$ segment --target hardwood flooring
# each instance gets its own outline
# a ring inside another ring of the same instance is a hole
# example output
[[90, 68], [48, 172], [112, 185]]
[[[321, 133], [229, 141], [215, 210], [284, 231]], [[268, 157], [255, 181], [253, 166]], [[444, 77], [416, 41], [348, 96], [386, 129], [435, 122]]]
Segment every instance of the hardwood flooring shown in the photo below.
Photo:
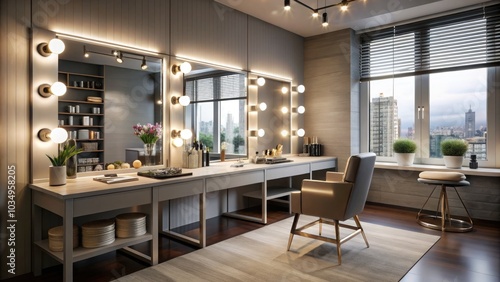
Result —
[[[475, 222], [474, 231], [466, 233], [443, 233], [425, 228], [417, 224], [415, 220], [416, 210], [372, 204], [367, 204], [364, 211], [360, 216], [361, 222], [369, 222], [407, 230], [432, 234], [442, 234], [441, 238], [415, 265], [401, 280], [405, 282], [414, 281], [451, 281], [455, 282], [468, 281], [500, 281], [500, 227], [497, 222]], [[74, 264], [74, 281], [108, 281], [139, 270], [149, 266], [136, 260], [121, 252], [113, 252]], [[207, 221], [207, 244], [210, 245], [215, 243], [261, 227], [261, 224], [225, 217], [216, 217]], [[163, 262], [197, 249], [160, 235], [159, 249], [159, 261]], [[62, 277], [62, 267], [59, 265], [45, 269], [42, 275], [38, 277], [28, 274], [5, 280], [9, 282], [26, 281], [60, 281]], [[268, 219], [270, 223], [289, 217], [287, 210], [277, 206], [269, 206]], [[198, 227], [194, 224], [175, 231], [187, 233], [192, 233]], [[258, 213], [259, 209], [244, 211], [248, 213]], [[147, 248], [147, 245], [143, 245], [138, 248]]]

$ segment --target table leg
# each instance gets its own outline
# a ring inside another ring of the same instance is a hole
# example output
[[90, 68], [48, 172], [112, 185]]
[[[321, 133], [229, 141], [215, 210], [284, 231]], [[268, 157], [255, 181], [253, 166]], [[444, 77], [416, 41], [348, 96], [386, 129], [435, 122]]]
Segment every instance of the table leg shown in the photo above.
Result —
[[69, 199], [65, 201], [64, 209], [63, 226], [64, 230], [63, 255], [64, 262], [63, 267], [63, 280], [67, 282], [72, 281], [73, 275], [73, 199]]
[[[33, 242], [37, 242], [42, 240], [42, 210], [38, 205], [33, 205], [32, 211], [33, 229]], [[34, 276], [38, 276], [42, 274], [42, 253], [41, 249], [37, 246], [33, 245], [33, 270]]]

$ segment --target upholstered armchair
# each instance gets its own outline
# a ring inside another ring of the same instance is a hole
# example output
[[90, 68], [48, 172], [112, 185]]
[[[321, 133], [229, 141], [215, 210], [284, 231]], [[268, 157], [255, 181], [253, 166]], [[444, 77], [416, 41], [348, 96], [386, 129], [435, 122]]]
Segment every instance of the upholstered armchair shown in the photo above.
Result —
[[[371, 182], [373, 173], [376, 155], [373, 153], [362, 153], [350, 157], [346, 166], [344, 173], [334, 172], [327, 172], [326, 181], [312, 180], [303, 180], [302, 186], [300, 192], [293, 192], [291, 196], [291, 207], [292, 211], [295, 215], [290, 234], [287, 251], [290, 249], [294, 234], [325, 241], [336, 244], [339, 266], [341, 263], [341, 244], [351, 239], [361, 233], [368, 248], [369, 246], [367, 239], [360, 222], [358, 215], [363, 211]], [[318, 217], [320, 218], [297, 229], [297, 224], [301, 214]], [[322, 223], [333, 225], [335, 229], [335, 238], [322, 236]], [[319, 235], [304, 232], [304, 230], [316, 224], [319, 224]], [[340, 227], [342, 227], [354, 230], [351, 234], [341, 239], [340, 234]], [[356, 226], [340, 223], [353, 217]]]

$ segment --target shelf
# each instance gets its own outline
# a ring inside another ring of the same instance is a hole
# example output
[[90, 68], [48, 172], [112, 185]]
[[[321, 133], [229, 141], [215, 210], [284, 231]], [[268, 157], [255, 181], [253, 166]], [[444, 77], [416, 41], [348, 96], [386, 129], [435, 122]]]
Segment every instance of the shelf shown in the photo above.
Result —
[[104, 92], [104, 89], [98, 88], [93, 88], [79, 87], [71, 86], [67, 86], [68, 89], [86, 90], [95, 91], [100, 91]]
[[84, 100], [63, 100], [59, 99], [59, 102], [66, 103], [74, 103], [89, 104], [98, 105], [102, 105], [105, 103], [101, 102], [91, 102]]
[[60, 127], [65, 128], [102, 128], [105, 126], [98, 126], [94, 125], [90, 126], [89, 124], [89, 126], [81, 125], [60, 125]]
[[[268, 187], [267, 190], [267, 195], [266, 199], [268, 200], [290, 195], [290, 193], [296, 191], [300, 191], [300, 189], [298, 189], [287, 187]], [[253, 198], [260, 199], [262, 198], [262, 194], [261, 190], [255, 190], [257, 191], [253, 191], [246, 193], [244, 193], [243, 196]]]
[[60, 115], [65, 115], [82, 116], [104, 116], [104, 114], [100, 114], [86, 113], [76, 113], [62, 112], [57, 113]]
[[104, 165], [104, 163], [93, 163], [91, 164], [77, 164], [78, 167], [92, 166], [99, 165]]
[[87, 151], [82, 151], [79, 153], [95, 153], [104, 152], [104, 150], [91, 150]]
[[97, 75], [85, 74], [79, 73], [67, 72], [59, 71], [59, 74], [64, 74], [78, 76], [90, 77], [95, 78], [99, 78], [104, 79], [104, 76]]
[[[153, 235], [147, 233], [146, 234], [139, 236], [131, 238], [115, 238], [114, 242], [108, 245], [102, 247], [96, 248], [88, 248], [78, 247], [73, 250], [73, 262], [77, 262], [83, 260], [106, 253], [126, 247], [149, 241], [153, 239]], [[64, 264], [64, 252], [54, 252], [49, 249], [49, 244], [48, 239], [40, 241], [34, 243], [41, 248], [59, 262]]]
[[104, 141], [104, 139], [102, 138], [98, 139], [75, 139], [75, 141], [80, 142], [96, 141]]

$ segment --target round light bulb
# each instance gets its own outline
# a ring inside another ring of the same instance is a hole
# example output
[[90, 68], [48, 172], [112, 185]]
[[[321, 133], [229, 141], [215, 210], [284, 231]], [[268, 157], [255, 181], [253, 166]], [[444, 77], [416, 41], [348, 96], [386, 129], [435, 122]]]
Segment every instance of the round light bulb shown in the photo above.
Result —
[[184, 95], [179, 97], [179, 104], [183, 106], [188, 106], [190, 103], [190, 97], [186, 95]]
[[48, 47], [51, 52], [55, 54], [61, 54], [65, 49], [65, 45], [63, 41], [58, 38], [54, 38], [50, 40], [48, 44]]
[[284, 106], [284, 107], [281, 108], [281, 112], [284, 114], [288, 113], [288, 108]]
[[288, 135], [288, 131], [284, 129], [281, 131], [281, 135], [284, 137], [286, 137]]
[[266, 82], [265, 78], [261, 77], [260, 76], [257, 80], [257, 85], [260, 86], [266, 85], [265, 84]]
[[192, 134], [191, 130], [187, 129], [183, 129], [180, 133], [180, 137], [185, 140], [192, 138]]
[[305, 135], [305, 130], [301, 128], [297, 130], [297, 136], [302, 137]]
[[173, 141], [173, 145], [178, 148], [179, 147], [181, 147], [184, 143], [182, 139], [178, 137], [176, 138], [174, 138]]
[[315, 10], [312, 15], [313, 18], [317, 18], [319, 16], [318, 11]]
[[180, 71], [185, 74], [189, 73], [192, 69], [192, 67], [190, 63], [189, 62], [185, 62], [180, 65]]
[[286, 87], [282, 87], [281, 92], [283, 93], [281, 94], [286, 94], [288, 92], [288, 88]]
[[261, 111], [265, 111], [267, 108], [267, 104], [263, 102], [259, 104], [259, 108]]
[[258, 129], [258, 133], [257, 131], [258, 137], [263, 137], [265, 134], [265, 130], [263, 129]]
[[298, 85], [297, 87], [297, 91], [300, 93], [304, 93], [305, 91], [305, 86], [303, 85]]
[[61, 96], [65, 94], [67, 90], [67, 88], [65, 84], [61, 82], [55, 82], [50, 86], [50, 90], [49, 91], [53, 94], [57, 96]]
[[300, 114], [303, 114], [305, 111], [305, 107], [304, 106], [300, 106], [297, 108], [297, 112]]
[[51, 140], [55, 143], [59, 144], [65, 142], [68, 138], [68, 133], [65, 129], [61, 128], [56, 128], [51, 131], [50, 136]]

